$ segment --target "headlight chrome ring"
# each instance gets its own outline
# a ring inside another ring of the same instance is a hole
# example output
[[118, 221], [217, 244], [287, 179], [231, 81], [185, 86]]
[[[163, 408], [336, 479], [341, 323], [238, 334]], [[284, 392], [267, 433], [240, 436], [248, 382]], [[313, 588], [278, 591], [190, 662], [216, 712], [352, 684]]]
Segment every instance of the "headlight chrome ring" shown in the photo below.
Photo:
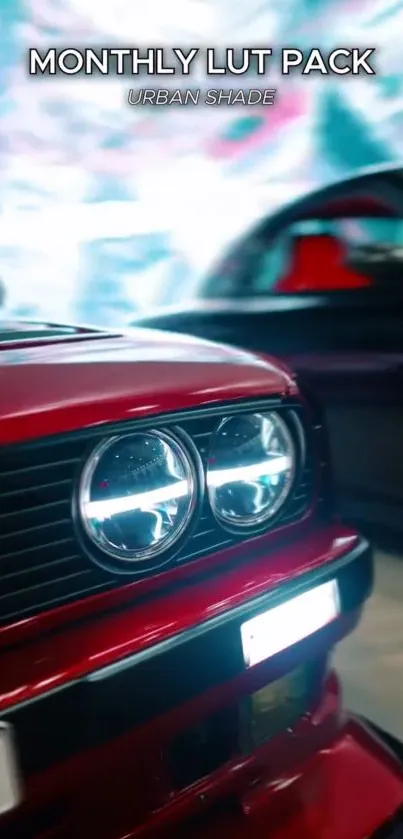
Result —
[[290, 427], [276, 411], [270, 412], [233, 415], [222, 420], [212, 436], [206, 478], [210, 505], [216, 519], [225, 529], [239, 533], [263, 529], [275, 518], [288, 499], [294, 484], [297, 466], [297, 449]]
[[80, 476], [76, 500], [76, 520], [89, 545], [96, 551], [94, 558], [110, 570], [133, 574], [158, 567], [169, 561], [179, 548], [179, 543], [190, 525], [198, 505], [200, 490], [197, 461], [194, 456], [192, 443], [181, 433], [177, 434], [170, 431], [152, 429], [139, 431], [102, 440], [89, 455]]

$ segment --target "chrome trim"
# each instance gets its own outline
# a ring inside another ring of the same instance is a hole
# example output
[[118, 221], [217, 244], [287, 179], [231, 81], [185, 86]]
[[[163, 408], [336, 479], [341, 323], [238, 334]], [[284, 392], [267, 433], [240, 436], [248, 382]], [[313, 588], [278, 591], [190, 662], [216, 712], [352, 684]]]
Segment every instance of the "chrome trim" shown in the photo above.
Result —
[[288, 584], [280, 586], [268, 593], [247, 601], [239, 606], [148, 648], [120, 661], [89, 674], [85, 677], [86, 681], [95, 682], [107, 678], [119, 672], [165, 653], [175, 647], [179, 646], [238, 618], [242, 619], [246, 614], [249, 618], [251, 610], [258, 612], [271, 608], [285, 600], [304, 592], [313, 585], [318, 584], [326, 578], [331, 578], [347, 565], [356, 560], [359, 556], [370, 548], [369, 542], [363, 537], [359, 537], [358, 543], [352, 550], [333, 562], [327, 564], [319, 569], [300, 576]]
[[[288, 423], [284, 419], [277, 411], [267, 411], [265, 412], [257, 412], [245, 413], [244, 419], [251, 417], [271, 418], [274, 424], [282, 431], [290, 450], [291, 464], [287, 481], [281, 492], [274, 503], [262, 513], [256, 515], [252, 514], [237, 520], [220, 513], [217, 509], [216, 499], [217, 489], [209, 486], [209, 465], [206, 466], [206, 485], [210, 506], [215, 519], [221, 527], [231, 533], [239, 533], [250, 534], [269, 524], [283, 508], [288, 499], [292, 496], [296, 481], [298, 456], [297, 447]], [[217, 435], [226, 424], [235, 418], [230, 415], [224, 415], [211, 435], [209, 445], [210, 454], [212, 453]]]
[[[175, 545], [184, 534], [190, 523], [197, 506], [198, 499], [201, 489], [198, 485], [198, 478], [197, 471], [185, 442], [180, 439], [172, 432], [164, 429], [152, 428], [145, 430], [134, 430], [129, 434], [114, 435], [103, 439], [99, 442], [88, 456], [81, 473], [77, 495], [77, 503], [80, 521], [89, 540], [101, 553], [122, 563], [137, 563], [155, 559], [161, 557]], [[85, 508], [90, 503], [90, 490], [94, 473], [105, 453], [118, 442], [123, 441], [143, 434], [157, 438], [171, 447], [180, 461], [184, 471], [188, 485], [186, 513], [180, 523], [168, 537], [159, 544], [137, 551], [128, 550], [124, 552], [118, 549], [114, 550], [105, 542], [98, 541], [94, 538], [93, 529], [89, 523]]]
[[4, 709], [3, 714], [7, 714], [18, 710], [41, 701], [45, 698], [61, 692], [82, 682], [88, 682], [92, 683], [103, 680], [143, 662], [163, 654], [238, 618], [251, 617], [250, 612], [254, 610], [258, 612], [265, 609], [273, 607], [284, 600], [302, 593], [313, 585], [319, 583], [326, 578], [331, 578], [345, 567], [356, 560], [363, 554], [370, 549], [370, 544], [365, 538], [360, 536], [356, 545], [342, 556], [314, 571], [299, 576], [288, 584], [282, 585], [268, 593], [247, 601], [239, 606], [171, 637], [159, 643], [142, 650], [117, 662], [94, 671], [88, 674], [69, 681], [42, 694], [12, 705]]

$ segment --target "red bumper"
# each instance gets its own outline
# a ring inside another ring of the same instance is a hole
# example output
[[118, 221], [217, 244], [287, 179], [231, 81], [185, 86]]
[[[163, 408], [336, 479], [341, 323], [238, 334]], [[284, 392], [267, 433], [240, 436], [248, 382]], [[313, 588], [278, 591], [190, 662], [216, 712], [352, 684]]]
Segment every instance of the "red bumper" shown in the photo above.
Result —
[[264, 781], [245, 796], [237, 810], [218, 813], [210, 818], [206, 815], [205, 821], [190, 833], [186, 829], [173, 831], [172, 835], [179, 839], [187, 835], [199, 839], [271, 839], [368, 839], [381, 831], [382, 839], [394, 839], [403, 836], [403, 810], [400, 823], [397, 815], [403, 806], [403, 781], [402, 768], [394, 757], [362, 723], [352, 716], [331, 746], [320, 751], [294, 771], [286, 774], [274, 781]]
[[[50, 809], [46, 808], [46, 818], [33, 815], [24, 823], [11, 821], [2, 824], [1, 839], [156, 839], [403, 839], [403, 769], [400, 760], [371, 729], [354, 716], [341, 716], [339, 683], [333, 674], [321, 704], [313, 716], [287, 735], [289, 743], [287, 750], [284, 735], [246, 760], [240, 761], [193, 786], [178, 800], [156, 812], [147, 822], [136, 826], [124, 817], [122, 825], [123, 803], [131, 790], [131, 798], [136, 797], [138, 778], [134, 785], [117, 778], [109, 767], [100, 765], [93, 775], [102, 785], [84, 785], [73, 809], [61, 813], [57, 801]], [[299, 760], [291, 760], [292, 752], [299, 753]]]
[[[399, 766], [356, 721], [343, 723], [337, 681], [334, 677], [320, 683], [320, 695], [295, 724], [255, 751], [233, 748], [207, 771], [199, 771], [197, 781], [176, 782], [173, 778], [172, 740], [222, 708], [226, 709], [311, 658], [322, 658], [355, 624], [370, 589], [371, 568], [369, 548], [350, 533], [336, 528], [325, 529], [303, 543], [288, 546], [269, 561], [258, 557], [215, 578], [212, 586], [203, 580], [194, 585], [191, 599], [185, 588], [164, 599], [153, 619], [166, 628], [173, 626], [178, 631], [163, 642], [159, 633], [154, 634], [155, 645], [150, 647], [150, 622], [141, 622], [141, 607], [103, 618], [98, 628], [95, 622], [33, 643], [28, 650], [15, 650], [3, 656], [5, 667], [1, 680], [4, 720], [14, 727], [25, 782], [23, 805], [1, 819], [0, 835], [6, 839], [119, 839], [192, 836], [276, 837], [366, 839], [403, 804], [403, 785]], [[301, 643], [246, 671], [239, 655], [239, 622], [274, 603], [277, 582], [286, 597], [325, 577], [338, 579], [342, 610], [340, 619]]]

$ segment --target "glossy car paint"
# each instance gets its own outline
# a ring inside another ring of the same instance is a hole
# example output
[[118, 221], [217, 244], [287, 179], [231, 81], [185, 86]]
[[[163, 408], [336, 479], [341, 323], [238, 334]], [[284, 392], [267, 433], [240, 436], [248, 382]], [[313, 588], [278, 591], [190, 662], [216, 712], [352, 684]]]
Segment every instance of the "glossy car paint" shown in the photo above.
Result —
[[[17, 330], [14, 342], [0, 343], [0, 446], [115, 421], [122, 421], [219, 403], [278, 395], [286, 397], [299, 395], [294, 378], [286, 365], [268, 358], [260, 359], [251, 354], [205, 341], [146, 330], [133, 330], [129, 335], [84, 334], [80, 336], [36, 341], [19, 340]], [[94, 612], [118, 607], [133, 598], [186, 578], [211, 566], [240, 558], [243, 552], [242, 546], [202, 559], [188, 566], [163, 573], [149, 579], [127, 584], [118, 589], [9, 626], [0, 627], [0, 646], [13, 644]], [[283, 534], [279, 531], [262, 538], [268, 549], [274, 547]], [[301, 522], [287, 528], [290, 535], [305, 525]], [[252, 544], [258, 549], [261, 540], [255, 539]]]
[[[182, 819], [204, 812], [203, 796], [209, 807], [218, 799], [229, 800], [234, 795], [241, 798], [264, 772], [277, 780], [290, 766], [295, 767], [316, 751], [330, 744], [341, 728], [340, 689], [334, 675], [329, 681], [321, 703], [312, 718], [302, 720], [294, 730], [279, 737], [270, 746], [272, 770], [268, 767], [266, 754], [256, 756], [256, 760], [245, 758], [234, 763], [228, 772], [228, 765], [172, 801], [165, 801], [165, 807], [156, 808], [153, 821], [141, 829], [138, 824], [136, 800], [146, 795], [145, 808], [150, 798], [140, 781], [145, 768], [155, 763], [153, 775], [157, 796], [160, 787], [154, 776], [160, 774], [162, 769], [154, 741], [147, 731], [141, 740], [136, 731], [122, 740], [111, 742], [108, 747], [81, 754], [66, 764], [33, 779], [25, 793], [23, 806], [2, 821], [1, 828], [13, 838], [26, 829], [29, 839], [44, 839], [45, 827], [28, 832], [27, 825], [44, 824], [38, 814], [51, 812], [50, 820], [46, 824], [46, 829], [69, 825], [68, 839], [77, 839], [94, 833], [102, 838], [119, 839], [145, 832], [157, 835], [162, 828], [173, 824], [177, 827]], [[186, 725], [199, 711], [200, 707], [186, 713], [182, 724]], [[52, 813], [51, 802], [57, 802], [56, 813]], [[169, 723], [178, 725], [178, 720], [170, 718]], [[204, 713], [204, 700], [200, 710]]]
[[[374, 833], [388, 837], [387, 822], [392, 821], [402, 805], [401, 769], [397, 762], [387, 756], [366, 727], [353, 717], [349, 717], [343, 729], [329, 747], [320, 749], [295, 770], [286, 771], [276, 778], [261, 779], [255, 788], [242, 799], [238, 812], [229, 812], [200, 824], [191, 835], [196, 839], [250, 839], [313, 839], [369, 839]], [[183, 832], [177, 830], [170, 835], [182, 839], [187, 835], [186, 828]], [[384, 832], [378, 834], [380, 824], [385, 826]]]
[[[155, 820], [156, 836], [161, 825], [183, 819], [200, 809], [200, 801], [235, 795], [242, 801], [268, 771], [273, 780], [319, 748], [328, 746], [341, 724], [333, 696], [334, 680], [330, 680], [327, 694], [313, 716], [308, 715], [295, 728], [252, 756], [239, 758], [183, 792], [173, 792], [160, 756], [175, 735], [217, 710], [298, 666], [301, 660], [322, 655], [353, 629], [359, 617], [359, 610], [348, 613], [290, 651], [245, 672], [235, 679], [213, 688], [101, 747], [83, 752], [43, 773], [29, 777], [25, 785], [23, 806], [9, 818], [10, 836], [20, 836], [25, 825], [66, 820], [71, 832], [65, 836], [77, 839], [96, 832], [98, 839], [112, 839], [153, 830]], [[20, 645], [2, 655], [3, 688], [9, 677], [8, 694], [3, 691], [3, 715], [13, 709], [61, 687], [67, 682], [119, 660], [182, 631], [206, 621], [274, 589], [282, 589], [282, 584], [301, 579], [300, 568], [305, 573], [332, 569], [337, 561], [351, 556], [359, 540], [354, 532], [334, 524], [333, 528], [312, 529], [311, 539], [292, 541], [271, 555], [263, 554], [226, 571], [208, 583], [205, 578], [195, 582], [191, 591], [185, 588], [149, 604], [116, 613], [42, 638], [26, 646]], [[29, 839], [42, 838], [41, 832], [26, 833]], [[73, 723], [60, 717], [60, 726]], [[34, 680], [27, 691], [30, 672]]]
[[[96, 594], [82, 601], [74, 602], [45, 613], [0, 627], [0, 649], [37, 636], [61, 626], [101, 612], [116, 610], [133, 603], [142, 596], [156, 594], [161, 590], [169, 589], [180, 581], [184, 582], [196, 576], [214, 570], [218, 571], [229, 562], [238, 563], [245, 560], [245, 545], [241, 544], [223, 550], [211, 556], [203, 557], [187, 565], [160, 573], [155, 576], [133, 582], [122, 582], [122, 587], [100, 594]], [[272, 554], [284, 540], [284, 536], [290, 539], [296, 538], [300, 541], [312, 535], [312, 519], [315, 513], [314, 505], [307, 513], [303, 520], [289, 525], [264, 536], [258, 537], [248, 543], [248, 557], [263, 550]]]
[[191, 588], [183, 587], [167, 592], [165, 597], [137, 604], [134, 598], [126, 607], [86, 624], [67, 627], [64, 633], [59, 632], [38, 640], [27, 647], [20, 646], [2, 653], [0, 673], [0, 712], [10, 706], [35, 698], [66, 683], [134, 654], [221, 614], [274, 589], [297, 576], [304, 575], [333, 562], [353, 549], [358, 542], [355, 532], [337, 525], [321, 528], [316, 527], [303, 539], [294, 539], [284, 548], [278, 548], [269, 556], [262, 546], [254, 554], [252, 542], [248, 562], [232, 563], [210, 578], [195, 579]]
[[259, 360], [251, 354], [201, 340], [144, 330], [134, 330], [130, 336], [68, 340], [57, 342], [0, 344], [0, 445], [68, 431], [108, 422], [129, 419], [232, 400], [274, 395], [286, 396], [297, 392], [295, 382], [287, 367], [281, 363]]
[[[139, 838], [174, 839], [218, 837], [225, 839], [302, 839], [368, 839], [403, 807], [402, 765], [360, 722], [342, 712], [340, 686], [333, 673], [329, 678], [322, 700], [312, 715], [302, 719], [293, 729], [282, 734], [250, 756], [239, 758], [198, 783], [180, 795], [163, 800], [163, 778], [158, 777], [158, 750], [149, 734], [143, 742], [131, 736], [104, 749], [85, 754], [52, 772], [36, 778], [18, 814], [17, 828], [14, 814], [2, 822], [2, 836], [12, 839], [84, 839], [91, 835], [101, 839], [135, 839]], [[155, 791], [160, 794], [160, 804], [147, 822], [139, 822], [139, 815], [149, 802], [149, 791], [142, 782], [145, 769], [155, 760]]]
[[[341, 711], [337, 680], [332, 675], [317, 710], [253, 755], [235, 760], [183, 792], [173, 793], [164, 772], [160, 746], [178, 732], [237, 696], [263, 685], [265, 665], [195, 699], [119, 739], [77, 756], [27, 781], [22, 807], [1, 821], [1, 835], [9, 839], [128, 839], [147, 834], [158, 836], [171, 829], [175, 838], [184, 820], [196, 814], [203, 838], [219, 828], [221, 836], [242, 837], [253, 829], [257, 837], [281, 836], [306, 838], [310, 823], [323, 827], [323, 839], [344, 834], [325, 834], [327, 812], [330, 817], [342, 791], [341, 757], [354, 772], [359, 772], [367, 794], [375, 788], [369, 809], [360, 790], [352, 806], [355, 819], [343, 822], [339, 813], [334, 824], [340, 829], [347, 823], [346, 839], [364, 839], [403, 803], [401, 770], [355, 722], [346, 723]], [[52, 344], [15, 343], [0, 350], [0, 444], [25, 440], [114, 420], [119, 420], [229, 400], [298, 393], [294, 380], [282, 365], [202, 342], [165, 336], [144, 337], [139, 333], [133, 337], [68, 340]], [[58, 612], [3, 629], [0, 680], [2, 713], [59, 688], [75, 679], [132, 655], [272, 590], [300, 575], [328, 565], [350, 551], [358, 541], [355, 532], [336, 523], [321, 526], [311, 510], [307, 520], [288, 532], [253, 540], [228, 552], [212, 578], [199, 578], [194, 565], [192, 587], [177, 585], [178, 575], [162, 597], [136, 602], [136, 588], [129, 586], [102, 599], [103, 615], [91, 614], [91, 599], [85, 603], [78, 623], [78, 613], [67, 609], [56, 632]], [[312, 640], [312, 653], [331, 648], [358, 621], [359, 612], [351, 612]], [[226, 818], [221, 828], [199, 821], [216, 800], [225, 808], [227, 800], [236, 807], [236, 823]], [[295, 667], [298, 660], [299, 649], [291, 654], [288, 664]]]

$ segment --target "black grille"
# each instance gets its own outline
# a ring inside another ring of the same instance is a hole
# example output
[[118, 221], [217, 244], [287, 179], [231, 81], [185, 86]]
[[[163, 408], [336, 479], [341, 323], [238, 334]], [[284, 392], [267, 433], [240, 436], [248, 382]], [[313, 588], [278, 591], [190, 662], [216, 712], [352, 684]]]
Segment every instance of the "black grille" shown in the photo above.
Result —
[[[0, 448], [0, 624], [36, 614], [87, 596], [123, 585], [129, 579], [113, 575], [94, 564], [81, 548], [76, 536], [71, 514], [71, 500], [74, 481], [88, 450], [109, 433], [128, 432], [144, 424], [136, 422], [110, 426], [88, 432], [78, 432], [21, 445]], [[174, 564], [189, 562], [206, 554], [210, 554], [241, 540], [224, 531], [217, 525], [205, 501], [197, 528], [174, 559]], [[201, 416], [188, 414], [154, 420], [153, 426], [179, 425], [190, 435], [205, 462], [209, 437], [218, 422], [217, 413]], [[314, 483], [312, 453], [308, 445], [306, 463], [292, 498], [275, 526], [293, 522], [301, 518], [311, 501]], [[221, 412], [227, 416], [234, 412], [230, 409]], [[245, 407], [244, 412], [250, 412], [251, 406]]]

